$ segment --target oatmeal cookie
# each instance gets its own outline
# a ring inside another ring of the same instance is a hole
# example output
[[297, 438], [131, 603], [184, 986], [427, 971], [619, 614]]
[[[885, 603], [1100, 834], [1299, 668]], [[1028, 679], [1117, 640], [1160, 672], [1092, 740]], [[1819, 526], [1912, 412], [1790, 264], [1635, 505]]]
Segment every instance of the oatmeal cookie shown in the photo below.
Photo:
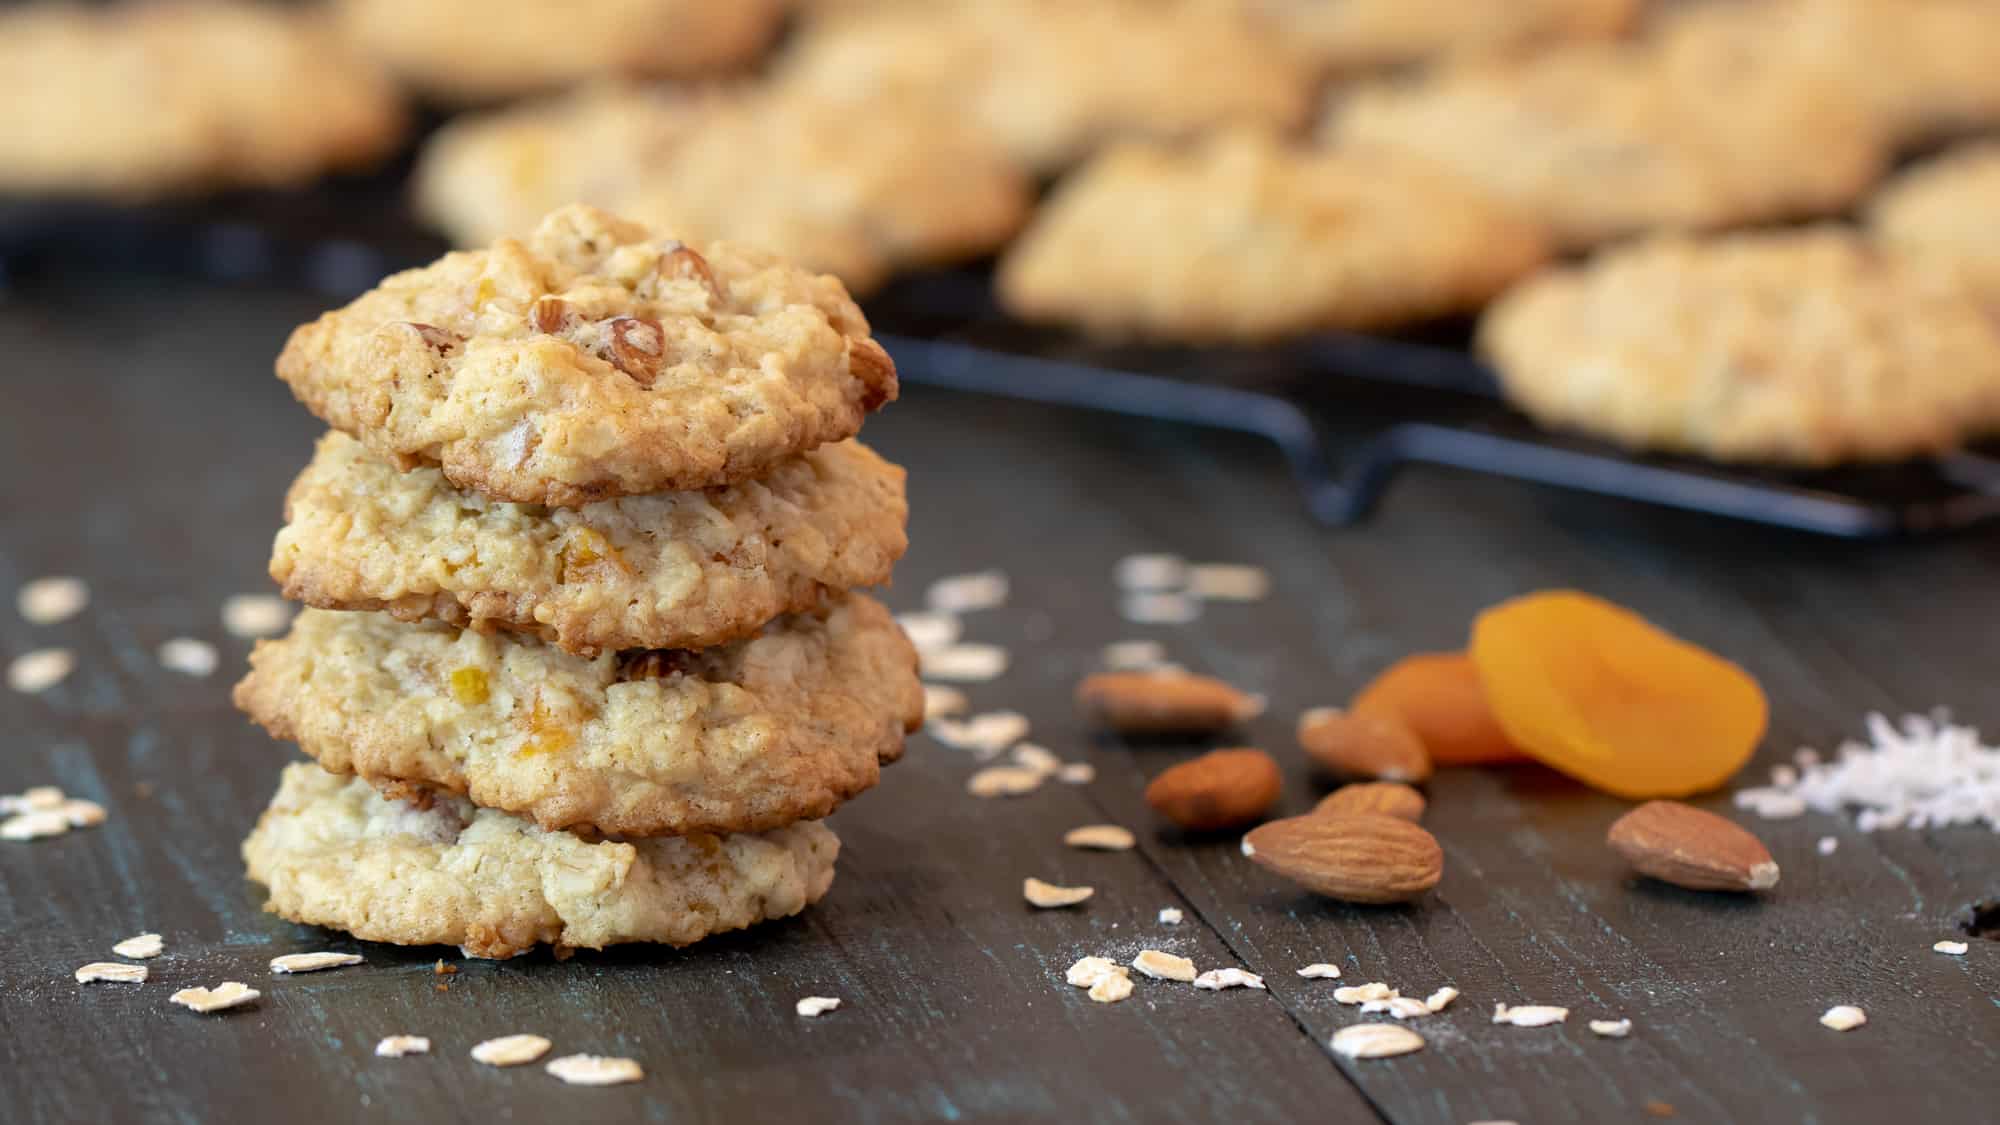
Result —
[[1518, 51], [1559, 41], [1611, 37], [1628, 29], [1640, 10], [1640, 0], [1369, 0], [1246, 0], [1252, 10], [1277, 28], [1287, 42], [1325, 70], [1342, 73], [1414, 63], [1436, 58]]
[[434, 618], [459, 626], [529, 632], [587, 657], [604, 649], [705, 647], [753, 633], [774, 616], [811, 609], [828, 593], [886, 582], [906, 546], [903, 472], [855, 441], [836, 443], [783, 463], [759, 480], [700, 491], [659, 493], [558, 510], [498, 501], [451, 486], [435, 468], [402, 472], [337, 430], [325, 436], [286, 498], [286, 521], [274, 544], [270, 572], [287, 596], [324, 609], [386, 610], [402, 620]]
[[420, 804], [384, 797], [359, 780], [337, 777], [309, 763], [287, 765], [278, 792], [241, 849], [249, 877], [270, 889], [265, 909], [291, 921], [343, 930], [361, 939], [405, 945], [455, 945], [472, 958], [508, 958], [548, 943], [560, 952], [632, 942], [686, 945], [708, 936], [795, 914], [825, 896], [833, 878], [839, 840], [820, 823], [803, 822], [761, 833], [626, 841], [590, 841], [450, 796]]
[[295, 330], [278, 360], [277, 373], [316, 415], [404, 467], [436, 463], [450, 482], [507, 501], [572, 506], [616, 496], [704, 488], [752, 479], [821, 444], [851, 438], [867, 413], [896, 397], [894, 366], [839, 281], [796, 269], [767, 253], [714, 242], [696, 249], [583, 205], [552, 212], [525, 242], [503, 237], [489, 250], [451, 253], [431, 266], [395, 274], [356, 301]]
[[1958, 148], [1910, 169], [1888, 185], [1870, 206], [1869, 225], [1878, 242], [1919, 262], [1955, 271], [1975, 287], [1983, 300], [2000, 311], [2000, 141]]
[[1581, 266], [1538, 275], [1490, 307], [1479, 329], [1479, 349], [1496, 365], [1509, 398], [1543, 424], [1587, 431], [1636, 448], [1692, 453], [1720, 460], [1822, 466], [1838, 462], [1893, 460], [1942, 452], [2000, 423], [2000, 326], [1962, 286], [1936, 271], [1920, 271], [1876, 250], [1852, 231], [1832, 227], [1705, 239], [1664, 238], [1608, 252]]
[[1547, 258], [1547, 242], [1540, 229], [1422, 162], [1386, 152], [1303, 150], [1261, 133], [1237, 131], [1189, 149], [1133, 144], [1103, 154], [1063, 185], [1003, 263], [997, 283], [1003, 305], [1022, 318], [1078, 323], [1097, 333], [1181, 340], [1256, 340], [1326, 328], [1381, 329], [1474, 308]]
[[689, 238], [716, 239], [766, 248], [810, 270], [835, 274], [856, 294], [874, 289], [895, 271], [958, 262], [991, 252], [1012, 235], [1026, 217], [1031, 195], [1028, 179], [993, 139], [927, 104], [885, 100], [855, 106], [774, 87], [690, 93], [610, 83], [550, 101], [454, 121], [428, 142], [415, 177], [418, 208], [463, 246], [523, 233], [553, 207], [582, 200], [643, 222], [660, 223]]
[[880, 765], [900, 757], [904, 734], [921, 722], [922, 696], [913, 649], [885, 608], [864, 596], [851, 595], [820, 611], [776, 619], [757, 636], [702, 650], [637, 650], [585, 659], [529, 638], [461, 631], [435, 623], [402, 623], [380, 614], [303, 610], [285, 638], [256, 645], [249, 674], [235, 689], [235, 703], [276, 737], [295, 741], [331, 772], [357, 774], [400, 794], [425, 786], [465, 795], [480, 805], [530, 817], [543, 827], [636, 836], [763, 830], [822, 815], [877, 783]]
[[0, 117], [0, 191], [139, 199], [217, 188], [282, 186], [306, 182], [325, 172], [368, 164], [390, 152], [405, 131], [407, 121], [393, 87], [374, 67], [345, 50], [318, 18], [303, 12], [212, 0], [91, 7], [36, 3], [0, 9]]
[[608, 75], [639, 77], [694, 77], [740, 69], [755, 61], [778, 32], [784, 18], [785, 0], [518, 0], [336, 0], [334, 11], [349, 38], [429, 97], [455, 103], [481, 102], [563, 87]]

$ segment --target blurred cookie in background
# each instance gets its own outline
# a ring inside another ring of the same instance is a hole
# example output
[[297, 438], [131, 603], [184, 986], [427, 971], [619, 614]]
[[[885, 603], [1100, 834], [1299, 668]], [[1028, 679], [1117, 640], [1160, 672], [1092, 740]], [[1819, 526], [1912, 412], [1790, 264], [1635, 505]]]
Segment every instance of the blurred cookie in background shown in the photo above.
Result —
[[1299, 126], [1310, 112], [1311, 73], [1238, 6], [1207, 0], [993, 0], [981, 3], [895, 4], [809, 19], [779, 69], [781, 78], [822, 96], [850, 102], [881, 96], [934, 107], [993, 133], [1017, 160], [1039, 172], [1055, 172], [1108, 141], [1126, 137], [1177, 138], [1228, 124]]
[[388, 154], [403, 136], [407, 122], [394, 88], [374, 67], [345, 51], [322, 20], [301, 10], [190, 0], [186, 2], [88, 8], [64, 4], [34, 4], [0, 10], [0, 69], [8, 78], [0, 93], [0, 191], [23, 194], [94, 196], [139, 200], [220, 188], [289, 186], [309, 181], [326, 172], [366, 165]]
[[1384, 329], [1469, 311], [1546, 260], [1549, 246], [1540, 229], [1474, 190], [1420, 162], [1388, 152], [1308, 150], [1255, 130], [1226, 133], [1188, 148], [1134, 142], [1105, 153], [1063, 183], [1001, 265], [997, 284], [1003, 305], [1021, 318], [1077, 324], [1096, 334], [1195, 342], [1267, 339], [1322, 329]]
[[1341, 74], [1426, 61], [1437, 58], [1522, 51], [1565, 40], [1605, 38], [1620, 34], [1632, 25], [1641, 8], [1641, 0], [1242, 0], [1254, 14], [1270, 22], [1288, 44], [1325, 71]]
[[2000, 310], [2000, 141], [1962, 147], [1912, 167], [1887, 184], [1869, 208], [1869, 226], [1880, 243], [1919, 262], [1955, 271], [1977, 290], [1982, 299]]
[[344, 31], [366, 52], [392, 69], [401, 80], [430, 98], [451, 103], [486, 102], [575, 85], [599, 77], [695, 77], [739, 70], [756, 61], [780, 30], [786, 12], [782, 0], [569, 0], [335, 0], [334, 7]]
[[1031, 203], [1031, 184], [993, 140], [923, 103], [843, 103], [771, 86], [686, 93], [607, 84], [550, 101], [452, 123], [427, 144], [416, 175], [417, 204], [425, 216], [467, 247], [530, 230], [543, 214], [568, 202], [583, 201], [698, 237], [762, 246], [814, 271], [838, 275], [851, 291], [871, 291], [897, 270], [953, 263], [991, 253], [1020, 227]]
[[1850, 461], [1888, 461], [1940, 453], [2000, 427], [2000, 326], [1965, 286], [1941, 271], [1913, 268], [1845, 227], [1822, 227], [1697, 239], [1675, 235], [1607, 252], [1587, 263], [1541, 274], [1500, 298], [1487, 312], [1479, 329], [1479, 350], [1496, 366], [1509, 399], [1543, 425], [1587, 432], [1636, 449], [1689, 453], [1711, 458], [1815, 467]]

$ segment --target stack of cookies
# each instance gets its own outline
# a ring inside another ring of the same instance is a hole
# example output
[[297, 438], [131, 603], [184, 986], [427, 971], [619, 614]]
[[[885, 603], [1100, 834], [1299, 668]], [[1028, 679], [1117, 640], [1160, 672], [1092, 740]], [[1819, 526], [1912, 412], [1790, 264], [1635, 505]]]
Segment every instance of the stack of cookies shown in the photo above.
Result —
[[234, 699], [256, 722], [317, 760], [287, 767], [276, 797], [243, 848], [250, 876], [270, 888], [269, 911], [376, 941], [458, 945], [471, 956], [508, 957], [547, 942], [558, 951], [638, 941], [678, 944], [802, 910], [829, 889], [838, 842], [817, 820], [872, 785], [922, 717], [915, 653], [884, 606], [850, 589], [885, 582], [906, 545], [903, 472], [850, 438], [898, 390], [894, 368], [840, 283], [728, 243], [694, 248], [583, 206], [552, 213], [532, 234], [406, 272], [293, 334], [277, 369], [309, 409], [333, 426], [289, 494], [270, 569], [287, 595], [307, 603], [287, 637], [259, 644]]

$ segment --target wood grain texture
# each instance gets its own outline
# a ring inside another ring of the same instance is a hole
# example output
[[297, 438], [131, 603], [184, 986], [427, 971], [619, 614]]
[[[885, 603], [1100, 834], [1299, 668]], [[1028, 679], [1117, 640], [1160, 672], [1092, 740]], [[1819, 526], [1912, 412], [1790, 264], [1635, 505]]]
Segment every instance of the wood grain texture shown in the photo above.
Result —
[[[2000, 728], [1989, 672], [2000, 660], [2000, 540], [1991, 535], [1887, 546], [1831, 543], [1444, 473], [1412, 475], [1368, 527], [1338, 534], [1309, 525], [1275, 455], [1251, 441], [917, 390], [869, 426], [867, 440], [911, 470], [914, 544], [890, 602], [914, 607], [930, 578], [997, 565], [1014, 579], [1012, 605], [968, 618], [969, 637], [1011, 647], [1014, 670], [970, 691], [976, 707], [1024, 710], [1044, 746], [1098, 764], [1097, 782], [984, 803], [962, 793], [972, 758], [920, 737], [882, 785], [833, 820], [846, 845], [833, 894], [804, 917], [689, 948], [489, 964], [356, 942], [264, 916], [235, 850], [289, 755], [228, 710], [225, 695], [248, 646], [223, 634], [216, 613], [227, 594], [259, 590], [279, 499], [318, 428], [268, 374], [271, 355], [316, 299], [102, 278], [21, 286], [0, 302], [0, 595], [43, 573], [83, 574], [95, 597], [85, 616], [53, 627], [0, 624], [0, 660], [51, 643], [78, 650], [78, 674], [40, 698], [0, 693], [5, 791], [51, 782], [112, 808], [106, 826], [32, 844], [0, 844], [0, 1040], [6, 1043], [5, 1119], [26, 1121], [417, 1120], [907, 1120], [1558, 1122], [1645, 1121], [1650, 1099], [1693, 1121], [1985, 1120], [2000, 1067], [2000, 945], [1979, 941], [1964, 959], [1930, 953], [1966, 902], [2000, 893], [2000, 838], [1981, 829], [1861, 835], [1836, 817], [1757, 825], [1785, 872], [1764, 901], [1696, 895], [1631, 879], [1601, 839], [1623, 807], [1535, 768], [1443, 771], [1427, 788], [1447, 870], [1437, 893], [1409, 908], [1352, 908], [1303, 897], [1241, 858], [1233, 837], [1192, 839], [1162, 825], [1142, 801], [1145, 780], [1203, 747], [1101, 740], [1070, 714], [1069, 691], [1112, 639], [1156, 636], [1180, 662], [1270, 696], [1272, 708], [1243, 735], [1286, 765], [1285, 812], [1305, 811], [1323, 791], [1289, 736], [1302, 708], [1341, 700], [1397, 655], [1459, 645], [1477, 609], [1525, 589], [1570, 584], [1613, 598], [1749, 666], [1773, 695], [1774, 728], [1759, 763], [1857, 731], [1863, 711], [1954, 704], [1965, 719]], [[1186, 628], [1131, 627], [1116, 617], [1112, 563], [1141, 549], [1268, 566], [1277, 593], [1259, 605], [1216, 605]], [[1292, 970], [1314, 960], [1421, 995], [1447, 982], [1464, 991], [1455, 1008], [1419, 1023], [1431, 1047], [1394, 1061], [1339, 1062], [1324, 1044], [1359, 1016]], [[1210, 993], [1148, 980], [1122, 1005], [1093, 1005], [1059, 978], [1078, 955], [1130, 956], [1147, 945], [1265, 974], [1272, 991]], [[550, 1036], [557, 1050], [632, 1055], [649, 1068], [644, 1084], [600, 1091], [565, 1088], [535, 1067], [493, 1072], [464, 1057], [476, 1040], [518, 1030]], [[74, 985], [69, 972], [147, 928], [168, 938], [148, 985]], [[173, 988], [228, 978], [266, 990], [251, 1010], [204, 1018], [166, 1005]], [[185, 633], [220, 645], [223, 671], [195, 681], [157, 667], [157, 643]], [[1137, 829], [1141, 849], [1125, 854], [1065, 850], [1063, 829], [1103, 819]], [[273, 979], [268, 958], [311, 948], [364, 952], [366, 966]], [[1098, 887], [1085, 907], [1037, 913], [1019, 901], [1022, 876]], [[1494, 1001], [1569, 1005], [1570, 1025], [1528, 1030], [1489, 1024]], [[374, 1041], [392, 1032], [430, 1035], [432, 1057], [375, 1060]], [[1815, 1023], [1834, 1002], [1866, 1007], [1869, 1025], [1841, 1036]], [[1635, 1020], [1630, 1040], [1597, 1041], [1583, 1022], [1611, 1014]], [[842, 996], [838, 1013], [801, 1021], [791, 1004], [806, 993]], [[1154, 920], [1170, 904], [1189, 914], [1178, 928]]]

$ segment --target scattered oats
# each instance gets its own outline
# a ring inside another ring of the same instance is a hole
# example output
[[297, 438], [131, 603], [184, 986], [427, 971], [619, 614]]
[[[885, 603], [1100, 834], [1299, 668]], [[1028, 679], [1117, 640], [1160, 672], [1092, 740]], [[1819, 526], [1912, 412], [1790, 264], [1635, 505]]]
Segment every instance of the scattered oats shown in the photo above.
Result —
[[948, 686], [924, 684], [924, 714], [926, 722], [963, 713], [969, 705], [968, 700], [964, 693]]
[[1164, 647], [1160, 642], [1149, 640], [1125, 640], [1110, 644], [1103, 649], [1102, 662], [1105, 669], [1113, 671], [1141, 671], [1160, 667], [1169, 664]]
[[1115, 1003], [1123, 1000], [1130, 996], [1133, 990], [1133, 985], [1128, 974], [1122, 972], [1104, 976], [1091, 985], [1087, 994], [1092, 1001], [1103, 1003]]
[[77, 983], [101, 982], [142, 983], [147, 980], [149, 969], [145, 966], [106, 962], [92, 962], [75, 970], [74, 976]]
[[1182, 911], [1177, 908], [1169, 907], [1160, 909], [1158, 916], [1159, 923], [1167, 925], [1177, 925], [1182, 923], [1184, 916]]
[[70, 830], [70, 822], [61, 810], [34, 810], [18, 814], [0, 822], [0, 840], [25, 841], [62, 835]]
[[1079, 785], [1088, 784], [1096, 779], [1096, 767], [1090, 762], [1075, 762], [1062, 765], [1056, 772], [1056, 779], [1064, 784]]
[[1590, 1031], [1600, 1037], [1613, 1038], [1624, 1038], [1630, 1034], [1632, 1027], [1632, 1021], [1628, 1018], [1614, 1020], [1590, 1020], [1588, 1026]]
[[199, 639], [184, 637], [177, 637], [164, 642], [158, 650], [158, 660], [164, 668], [198, 678], [205, 678], [213, 674], [218, 664], [218, 655], [214, 646]]
[[233, 636], [244, 638], [256, 638], [274, 635], [285, 628], [291, 617], [291, 609], [280, 597], [266, 594], [243, 594], [230, 596], [223, 602], [221, 616], [225, 630]]
[[1126, 595], [1120, 602], [1120, 614], [1128, 621], [1139, 624], [1166, 625], [1187, 624], [1197, 619], [1201, 609], [1200, 603], [1187, 595], [1179, 593], [1133, 592]]
[[429, 1053], [431, 1044], [427, 1037], [408, 1035], [393, 1035], [384, 1038], [377, 1044], [374, 1053], [377, 1057], [394, 1058]]
[[112, 952], [118, 956], [133, 959], [149, 959], [160, 955], [164, 948], [163, 937], [157, 933], [143, 933], [119, 942], [112, 947]]
[[1880, 713], [1866, 716], [1867, 741], [1849, 741], [1825, 761], [1802, 762], [1795, 782], [1738, 792], [1736, 802], [1765, 816], [1794, 815], [1793, 809], [1835, 812], [1854, 808], [1857, 828], [1865, 832], [1903, 827], [1924, 828], [1982, 824], [2000, 831], [2000, 747], [1984, 745], [1976, 729], [1952, 722], [1941, 710], [1931, 715], [1910, 715], [1894, 723]]
[[259, 999], [261, 992], [237, 981], [224, 981], [215, 988], [192, 987], [177, 991], [169, 998], [172, 1003], [186, 1007], [198, 1013], [211, 1013], [244, 1005]]
[[1508, 1024], [1524, 1028], [1540, 1027], [1565, 1021], [1569, 1012], [1567, 1008], [1542, 1005], [1525, 1005], [1510, 1007], [1503, 1003], [1496, 1003], [1492, 1022], [1496, 1024]]
[[1084, 956], [1070, 966], [1066, 973], [1066, 982], [1073, 986], [1083, 988], [1091, 987], [1106, 976], [1123, 975], [1126, 971], [1123, 967], [1105, 957], [1097, 956]]
[[575, 1054], [554, 1059], [545, 1066], [546, 1071], [568, 1084], [586, 1086], [606, 1086], [641, 1081], [644, 1076], [643, 1070], [637, 1062], [628, 1058]]
[[1366, 1023], [1342, 1028], [1332, 1037], [1331, 1046], [1335, 1052], [1351, 1059], [1385, 1058], [1417, 1051], [1426, 1046], [1423, 1037], [1408, 1028], [1392, 1024]]
[[896, 620], [914, 647], [921, 651], [948, 647], [956, 643], [962, 635], [962, 622], [957, 616], [948, 613], [919, 611], [896, 615]]
[[32, 625], [53, 625], [74, 616], [85, 608], [89, 601], [89, 589], [82, 579], [70, 576], [50, 576], [33, 580], [22, 586], [17, 595], [17, 605], [20, 615]]
[[1963, 941], [1942, 940], [1935, 943], [1932, 947], [1933, 951], [1942, 954], [1957, 956], [1962, 956], [1968, 953], [1969, 947], [1968, 943]]
[[972, 796], [982, 798], [1012, 797], [1028, 794], [1039, 788], [1043, 782], [1043, 775], [1033, 770], [1015, 766], [994, 766], [979, 770], [968, 779], [966, 789]]
[[1038, 908], [1049, 909], [1067, 907], [1084, 902], [1094, 894], [1094, 888], [1086, 886], [1068, 887], [1054, 885], [1029, 876], [1023, 882], [1023, 895], [1029, 903]]
[[1235, 987], [1241, 987], [1262, 990], [1266, 987], [1262, 977], [1238, 968], [1231, 967], [1210, 970], [1199, 975], [1193, 982], [1196, 988], [1217, 991]]
[[1865, 1012], [1861, 1008], [1849, 1005], [1838, 1005], [1828, 1009], [1820, 1018], [1819, 1023], [1831, 1029], [1844, 1032], [1865, 1024], [1866, 1020]]
[[1382, 982], [1372, 982], [1356, 986], [1343, 986], [1334, 990], [1334, 997], [1337, 1002], [1344, 1004], [1360, 1004], [1377, 1001], [1385, 1001], [1399, 995], [1398, 990], [1391, 988]]
[[1429, 1012], [1435, 1013], [1442, 1011], [1447, 1007], [1460, 995], [1460, 991], [1454, 987], [1445, 986], [1438, 989], [1425, 999], [1424, 1003]]
[[65, 802], [65, 794], [56, 786], [37, 786], [29, 789], [20, 796], [21, 807], [25, 810], [52, 810], [60, 808]]
[[1076, 848], [1113, 851], [1131, 850], [1136, 844], [1136, 839], [1129, 830], [1117, 825], [1099, 824], [1083, 826], [1069, 830], [1063, 837], [1063, 844]]
[[66, 649], [44, 649], [28, 652], [14, 659], [8, 666], [7, 683], [13, 690], [25, 693], [38, 693], [56, 685], [69, 675], [75, 665], [74, 654]]
[[98, 803], [84, 799], [66, 799], [58, 810], [71, 828], [95, 827], [103, 823], [107, 818], [106, 810]]
[[799, 1000], [794, 1007], [800, 1017], [816, 1017], [835, 1010], [843, 1003], [838, 997], [809, 996]]
[[530, 1063], [542, 1057], [552, 1046], [548, 1039], [532, 1034], [516, 1034], [483, 1041], [472, 1048], [469, 1055], [476, 1061], [493, 1067], [506, 1067]]
[[1012, 758], [1018, 766], [1032, 771], [1046, 778], [1055, 775], [1064, 765], [1055, 754], [1043, 747], [1036, 744], [1023, 742], [1016, 745], [1012, 751]]
[[920, 673], [925, 677], [954, 682], [983, 682], [992, 680], [1005, 673], [1008, 666], [1008, 654], [1006, 649], [993, 644], [965, 643], [942, 648], [919, 650]]
[[955, 614], [1002, 607], [1006, 603], [1009, 593], [1009, 583], [1005, 574], [997, 571], [988, 571], [948, 577], [934, 582], [927, 591], [926, 604], [932, 611]]
[[986, 757], [1000, 753], [1025, 737], [1029, 731], [1029, 722], [1023, 714], [1011, 711], [980, 713], [965, 720], [941, 718], [930, 723], [927, 728], [934, 738], [955, 749], [969, 750]]
[[1341, 979], [1342, 971], [1338, 966], [1328, 963], [1313, 963], [1295, 971], [1299, 977], [1310, 979]]
[[1818, 854], [1822, 856], [1829, 856], [1835, 853], [1838, 847], [1838, 839], [1832, 836], [1826, 836], [1819, 839], [1817, 843]]
[[1387, 1012], [1398, 1019], [1409, 1019], [1432, 1014], [1432, 1010], [1424, 1001], [1411, 997], [1399, 997], [1387, 1001]]
[[305, 973], [361, 964], [365, 958], [356, 954], [328, 952], [313, 952], [278, 956], [270, 961], [270, 971], [279, 974]]
[[1131, 554], [1119, 560], [1113, 568], [1114, 581], [1120, 589], [1131, 591], [1150, 591], [1179, 589], [1188, 583], [1188, 566], [1182, 558], [1174, 554]]
[[1799, 778], [1799, 772], [1796, 767], [1785, 764], [1780, 764], [1773, 767], [1770, 772], [1771, 784], [1776, 787], [1785, 788], [1795, 786]]
[[1149, 978], [1171, 980], [1185, 983], [1195, 981], [1197, 977], [1194, 962], [1190, 959], [1152, 949], [1141, 950], [1131, 963], [1132, 967]]
[[1254, 601], [1264, 599], [1269, 594], [1270, 580], [1267, 572], [1260, 567], [1237, 564], [1201, 564], [1190, 568], [1188, 589], [1195, 597], [1207, 600]]

